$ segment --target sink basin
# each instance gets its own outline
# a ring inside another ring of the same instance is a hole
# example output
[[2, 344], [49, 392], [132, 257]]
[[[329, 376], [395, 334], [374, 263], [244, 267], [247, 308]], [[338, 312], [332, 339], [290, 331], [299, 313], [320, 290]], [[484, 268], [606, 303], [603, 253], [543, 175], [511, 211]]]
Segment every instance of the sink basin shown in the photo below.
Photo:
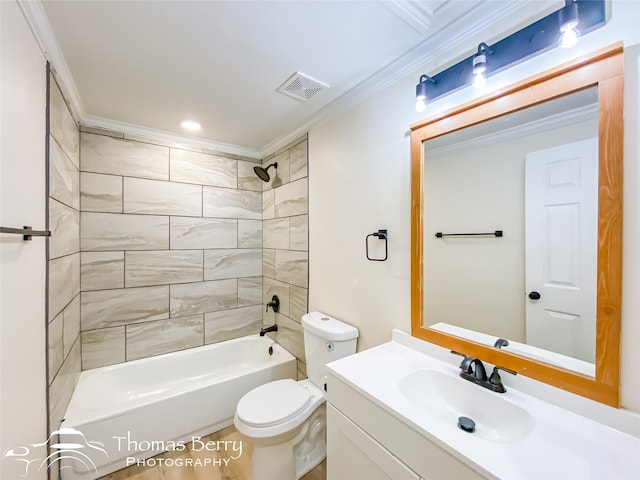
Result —
[[534, 423], [533, 417], [524, 409], [502, 398], [497, 394], [465, 380], [433, 369], [419, 369], [403, 377], [399, 382], [399, 390], [408, 400], [423, 411], [454, 428], [458, 429], [458, 418], [464, 416], [472, 419], [476, 424], [474, 432], [464, 432], [460, 429], [460, 434], [471, 435], [490, 441], [500, 443], [513, 443], [523, 438], [532, 430]]

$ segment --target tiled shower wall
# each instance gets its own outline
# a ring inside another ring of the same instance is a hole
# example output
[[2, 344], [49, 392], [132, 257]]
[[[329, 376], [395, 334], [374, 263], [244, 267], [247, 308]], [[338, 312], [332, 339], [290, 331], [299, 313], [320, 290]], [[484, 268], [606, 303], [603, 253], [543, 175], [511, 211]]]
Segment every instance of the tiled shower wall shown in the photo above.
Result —
[[49, 428], [51, 432], [58, 428], [74, 389], [81, 369], [80, 331], [80, 241], [79, 132], [54, 78], [50, 74], [49, 113], [50, 126], [49, 131], [49, 227], [52, 232], [49, 242], [48, 330]]
[[308, 142], [306, 136], [262, 161], [265, 167], [277, 161], [277, 170], [270, 168], [271, 182], [264, 183], [263, 202], [263, 247], [264, 303], [269, 302], [273, 295], [278, 295], [280, 302], [280, 313], [274, 314], [270, 309], [268, 313], [264, 312], [264, 322], [267, 326], [276, 322], [279, 329], [274, 339], [298, 358], [299, 377], [305, 377], [304, 348], [301, 321], [302, 315], [307, 312], [308, 292]]
[[83, 128], [81, 135], [81, 302], [82, 368], [89, 369], [216, 342], [258, 332], [262, 324], [262, 183], [253, 173], [254, 160], [227, 156], [183, 146], [166, 145], [161, 142]]

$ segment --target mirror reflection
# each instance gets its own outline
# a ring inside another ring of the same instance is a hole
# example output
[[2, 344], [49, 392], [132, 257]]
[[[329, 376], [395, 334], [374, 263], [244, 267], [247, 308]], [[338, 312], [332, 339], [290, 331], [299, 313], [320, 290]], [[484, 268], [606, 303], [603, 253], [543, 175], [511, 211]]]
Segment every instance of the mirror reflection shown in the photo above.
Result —
[[598, 224], [598, 91], [593, 87], [426, 141], [424, 147], [424, 308], [423, 325], [493, 346], [497, 338], [508, 339], [503, 349], [594, 377], [596, 318], [596, 291]]

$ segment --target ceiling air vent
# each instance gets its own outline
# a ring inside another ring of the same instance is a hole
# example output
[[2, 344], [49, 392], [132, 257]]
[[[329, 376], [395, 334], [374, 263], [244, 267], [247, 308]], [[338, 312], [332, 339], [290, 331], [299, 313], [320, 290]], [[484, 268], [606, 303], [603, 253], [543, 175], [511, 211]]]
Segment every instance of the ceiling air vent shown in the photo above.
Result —
[[277, 90], [279, 92], [286, 95], [301, 101], [306, 101], [328, 87], [328, 85], [311, 78], [299, 72], [296, 72], [287, 79]]

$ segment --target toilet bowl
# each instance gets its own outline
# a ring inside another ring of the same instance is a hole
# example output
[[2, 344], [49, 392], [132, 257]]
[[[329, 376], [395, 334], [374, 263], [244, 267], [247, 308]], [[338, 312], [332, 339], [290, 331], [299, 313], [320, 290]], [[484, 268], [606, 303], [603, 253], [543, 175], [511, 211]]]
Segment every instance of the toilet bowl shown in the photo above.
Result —
[[326, 457], [326, 416], [325, 395], [326, 377], [325, 364], [356, 352], [357, 329], [318, 312], [312, 312], [303, 316], [302, 321], [307, 365], [308, 379], [297, 381], [291, 379], [279, 380], [264, 384], [252, 390], [242, 397], [237, 405], [234, 421], [237, 430], [253, 442], [252, 468], [251, 480], [296, 480], [320, 463]]

